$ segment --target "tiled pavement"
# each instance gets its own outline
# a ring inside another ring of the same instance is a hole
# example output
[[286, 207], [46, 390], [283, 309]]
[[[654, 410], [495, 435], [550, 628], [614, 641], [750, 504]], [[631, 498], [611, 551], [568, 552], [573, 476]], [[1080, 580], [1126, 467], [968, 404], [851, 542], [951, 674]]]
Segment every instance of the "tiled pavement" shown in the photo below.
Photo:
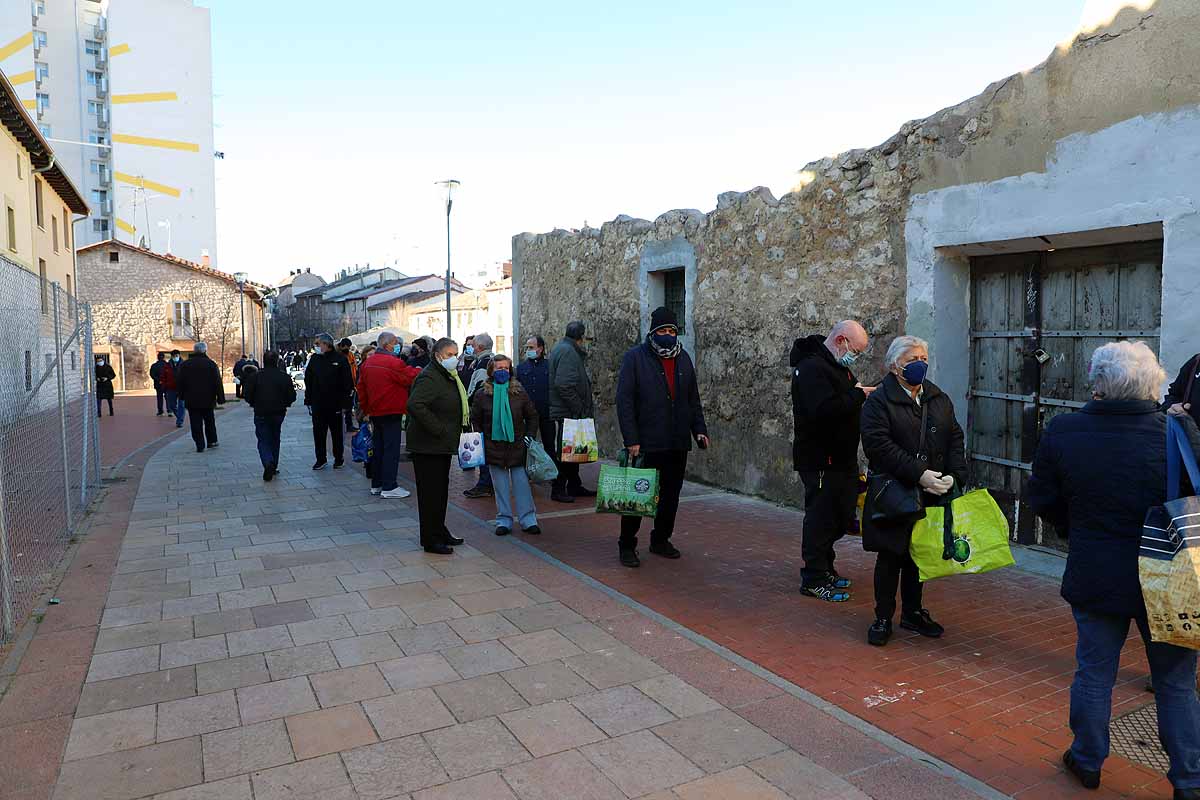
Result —
[[[871, 648], [864, 635], [873, 617], [872, 572], [875, 557], [862, 551], [858, 538], [848, 537], [838, 544], [838, 570], [854, 580], [853, 600], [843, 604], [824, 603], [799, 596], [801, 512], [688, 483], [674, 541], [685, 555], [672, 563], [643, 552], [643, 568], [631, 571], [616, 563], [617, 518], [592, 513], [588, 504], [553, 504], [540, 486], [536, 491], [544, 536], [524, 538], [526, 543], [849, 712], [1010, 795], [1022, 798], [1167, 798], [1172, 793], [1163, 775], [1114, 755], [1106, 764], [1100, 792], [1086, 792], [1063, 774], [1059, 758], [1071, 739], [1067, 725], [1068, 691], [1074, 668], [1074, 627], [1067, 605], [1059, 598], [1057, 581], [1014, 569], [932, 582], [925, 587], [925, 604], [947, 629], [946, 637], [934, 642], [900, 630], [886, 649]], [[1141, 644], [1134, 637], [1125, 651], [1114, 699], [1114, 717], [1153, 701], [1143, 689], [1148, 672]], [[459, 490], [471, 485], [476, 475], [453, 470], [452, 502], [482, 521], [494, 515], [493, 500], [464, 500]], [[744, 717], [778, 735], [774, 710], [734, 704]], [[683, 674], [708, 653], [669, 655], [660, 663]], [[594, 486], [596, 466], [585, 467], [586, 483]], [[713, 450], [693, 458], [719, 457], [719, 442]]]
[[451, 557], [426, 556], [416, 545], [412, 503], [371, 498], [358, 468], [312, 474], [306, 415], [294, 412], [285, 429], [283, 474], [269, 485], [260, 482], [249, 416], [239, 409], [220, 418], [221, 448], [196, 455], [188, 440], [172, 441], [146, 462], [140, 481], [112, 486], [58, 592], [63, 604], [49, 607], [0, 705], [0, 787], [10, 800], [382, 800], [747, 799], [977, 798], [964, 786], [743, 669], [463, 516], [450, 521], [470, 542]]

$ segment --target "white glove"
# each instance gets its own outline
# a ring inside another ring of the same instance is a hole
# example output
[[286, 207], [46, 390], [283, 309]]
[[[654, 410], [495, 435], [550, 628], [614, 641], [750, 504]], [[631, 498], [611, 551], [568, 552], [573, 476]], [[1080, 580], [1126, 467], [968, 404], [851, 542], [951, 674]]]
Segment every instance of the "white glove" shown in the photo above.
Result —
[[922, 489], [931, 494], [939, 496], [946, 494], [954, 481], [951, 477], [948, 485], [942, 474], [927, 469], [921, 476], [919, 483]]

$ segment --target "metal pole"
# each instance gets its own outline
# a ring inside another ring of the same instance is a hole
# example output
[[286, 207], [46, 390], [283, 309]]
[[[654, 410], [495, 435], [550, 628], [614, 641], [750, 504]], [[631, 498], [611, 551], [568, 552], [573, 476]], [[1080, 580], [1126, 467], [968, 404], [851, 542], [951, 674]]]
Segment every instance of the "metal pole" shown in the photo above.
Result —
[[57, 383], [60, 424], [60, 433], [63, 463], [65, 518], [66, 527], [68, 534], [72, 528], [69, 448], [68, 449], [65, 383], [62, 358], [62, 336], [60, 310], [60, 287], [58, 283], [52, 282], [55, 349], [55, 366]]
[[[101, 462], [102, 458], [99, 435], [99, 424], [94, 424], [92, 428], [92, 448], [94, 467], [94, 486], [99, 487], [102, 482]], [[85, 354], [87, 368], [90, 372], [92, 363], [94, 359], [94, 321], [89, 302], [85, 306], [87, 321], [87, 350]], [[95, 399], [96, 388], [94, 375], [89, 375], [90, 390], [89, 395], [89, 406], [85, 407], [85, 413], [90, 413], [90, 407], [95, 405]]]
[[[89, 362], [85, 360], [80, 363], [82, 428], [81, 437], [81, 467], [80, 508], [84, 508], [87, 504], [88, 492], [88, 478], [89, 474], [88, 457], [90, 446], [89, 436], [90, 410], [88, 404], [87, 377]], [[74, 305], [74, 318], [76, 330], [80, 333], [75, 345], [76, 351], [85, 350], [88, 346], [84, 339], [84, 334], [81, 324], [81, 313], [80, 304], [76, 298]]]
[[451, 309], [451, 231], [451, 210], [452, 206], [451, 191], [451, 187], [447, 186], [447, 209], [446, 213], [447, 233], [447, 265], [445, 281], [446, 303], [447, 321], [446, 319], [447, 338], [452, 338]]
[[245, 334], [244, 295], [243, 284], [238, 283], [239, 295], [239, 308], [241, 319], [241, 356], [244, 357], [246, 355]]
[[9, 541], [5, 500], [7, 494], [4, 488], [4, 469], [0, 469], [0, 595], [0, 641], [10, 641], [16, 634], [13, 618], [13, 596], [14, 592], [9, 549]]

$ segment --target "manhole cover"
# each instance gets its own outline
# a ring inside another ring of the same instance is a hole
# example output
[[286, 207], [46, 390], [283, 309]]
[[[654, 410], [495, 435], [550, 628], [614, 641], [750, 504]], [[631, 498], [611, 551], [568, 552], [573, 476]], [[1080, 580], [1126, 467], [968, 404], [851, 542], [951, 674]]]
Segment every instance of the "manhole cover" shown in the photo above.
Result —
[[1129, 760], [1165, 774], [1169, 767], [1168, 755], [1159, 742], [1158, 734], [1156, 705], [1152, 703], [1113, 720], [1110, 725], [1111, 747], [1113, 751]]

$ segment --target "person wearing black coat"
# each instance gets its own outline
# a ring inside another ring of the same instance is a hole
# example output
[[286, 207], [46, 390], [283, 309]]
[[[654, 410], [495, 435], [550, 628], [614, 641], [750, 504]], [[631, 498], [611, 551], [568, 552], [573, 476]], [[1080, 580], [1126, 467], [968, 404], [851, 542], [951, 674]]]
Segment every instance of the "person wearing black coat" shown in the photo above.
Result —
[[1171, 414], [1189, 414], [1195, 422], [1200, 423], [1200, 389], [1197, 385], [1197, 379], [1200, 379], [1200, 353], [1188, 360], [1181, 368], [1179, 373], [1174, 382], [1170, 384], [1162, 407]]
[[264, 370], [256, 370], [251, 364], [244, 368], [243, 397], [254, 410], [254, 421], [258, 450], [263, 467], [263, 481], [270, 481], [278, 471], [281, 433], [287, 410], [296, 401], [296, 392], [292, 379], [279, 368], [280, 357], [277, 352], [268, 350], [264, 355]]
[[526, 342], [525, 359], [516, 369], [517, 379], [526, 390], [533, 402], [538, 414], [539, 422], [539, 436], [544, 447], [550, 455], [554, 458], [555, 442], [555, 426], [550, 414], [549, 385], [549, 365], [546, 357], [544, 339], [540, 336], [532, 336]]
[[789, 357], [792, 368], [791, 392], [794, 424], [793, 461], [805, 487], [805, 513], [803, 523], [801, 593], [834, 603], [849, 600], [850, 580], [836, 573], [834, 544], [854, 525], [859, 481], [858, 450], [860, 434], [860, 416], [863, 403], [874, 388], [862, 386], [849, 369], [870, 343], [865, 329], [856, 321], [837, 322], [827, 337], [815, 335], [795, 340]]
[[349, 360], [336, 349], [332, 336], [323, 332], [315, 338], [321, 352], [310, 357], [305, 373], [304, 403], [311, 411], [316, 461], [311, 469], [320, 470], [327, 466], [327, 437], [331, 439], [334, 460], [333, 467], [337, 469], [344, 467], [344, 448], [343, 413], [352, 407], [353, 380]]
[[1067, 534], [1069, 550], [1060, 593], [1071, 606], [1077, 626], [1076, 670], [1070, 693], [1070, 723], [1075, 740], [1062, 758], [1070, 771], [1089, 789], [1099, 786], [1101, 767], [1108, 754], [1112, 692], [1131, 621], [1135, 623], [1146, 650], [1157, 707], [1158, 733], [1171, 761], [1168, 774], [1177, 798], [1200, 799], [1200, 706], [1196, 692], [1197, 651], [1151, 640], [1137, 566], [1146, 510], [1163, 504], [1167, 499], [1166, 417], [1155, 400], [1166, 377], [1151, 349], [1141, 342], [1116, 342], [1097, 348], [1089, 369], [1094, 398], [1080, 411], [1055, 417], [1041, 436], [1025, 498], [1039, 515]]
[[243, 354], [235, 363], [232, 371], [235, 378], [235, 396], [239, 399], [243, 398], [242, 379], [242, 371], [248, 362], [247, 355]]
[[[920, 487], [923, 506], [945, 504], [952, 489], [964, 487], [967, 477], [963, 432], [956, 419], [952, 400], [925, 376], [928, 369], [928, 344], [914, 336], [900, 336], [891, 343], [884, 361], [890, 373], [864, 404], [861, 417], [861, 437], [871, 474], [887, 474], [909, 487]], [[935, 639], [944, 632], [923, 607], [919, 572], [909, 553], [913, 522], [872, 522], [874, 502], [869, 490], [863, 516], [863, 550], [878, 553], [874, 572], [875, 620], [868, 632], [868, 643], [882, 647], [891, 637], [898, 585], [901, 593], [901, 627]]]
[[166, 364], [165, 359], [165, 353], [157, 352], [156, 361], [149, 369], [149, 373], [156, 395], [156, 416], [162, 416], [164, 413], [164, 397], [165, 391], [161, 382], [161, 374]]
[[[693, 363], [678, 341], [678, 321], [669, 309], [661, 307], [652, 312], [649, 336], [624, 354], [618, 378], [616, 404], [621, 433], [631, 461], [641, 455], [645, 467], [659, 470], [659, 503], [651, 535], [649, 552], [671, 559], [680, 558], [680, 552], [671, 543], [688, 456], [694, 438], [703, 450], [710, 445]], [[628, 567], [641, 566], [637, 551], [637, 535], [641, 522], [641, 516], [622, 516], [618, 546], [620, 563]]]
[[192, 437], [198, 452], [218, 446], [214, 410], [216, 405], [226, 403], [219, 367], [207, 355], [207, 344], [198, 341], [194, 346], [192, 356], [178, 367], [176, 378], [178, 394], [187, 409]]
[[115, 371], [104, 356], [97, 356], [96, 361], [95, 372], [97, 411], [97, 417], [102, 416], [101, 409], [101, 401], [107, 401], [110, 417], [114, 415], [113, 406], [113, 399], [115, 395], [115, 391], [113, 382], [116, 377]]

